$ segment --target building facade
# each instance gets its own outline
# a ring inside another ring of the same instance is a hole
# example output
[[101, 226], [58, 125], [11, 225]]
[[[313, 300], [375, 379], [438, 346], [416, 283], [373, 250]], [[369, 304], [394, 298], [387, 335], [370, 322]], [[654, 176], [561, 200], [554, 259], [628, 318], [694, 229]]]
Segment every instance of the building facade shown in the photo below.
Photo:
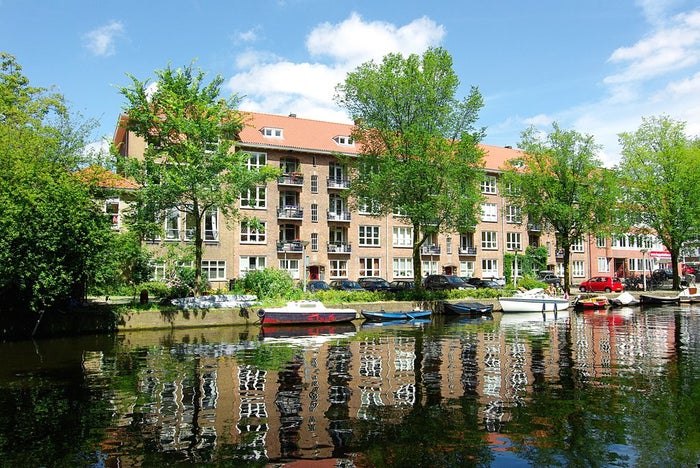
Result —
[[[225, 289], [232, 280], [243, 277], [249, 271], [270, 267], [286, 270], [297, 280], [313, 280], [356, 279], [363, 276], [377, 276], [389, 280], [414, 278], [412, 259], [412, 228], [401, 215], [374, 216], [368, 206], [352, 209], [345, 195], [349, 187], [348, 169], [342, 162], [344, 158], [356, 156], [359, 152], [351, 137], [352, 125], [261, 113], [247, 113], [247, 124], [240, 134], [239, 148], [250, 153], [249, 167], [271, 165], [280, 168], [282, 173], [276, 180], [249, 192], [241, 198], [239, 209], [244, 219], [232, 228], [214, 210], [205, 219], [205, 244], [203, 274], [208, 277], [213, 289]], [[422, 247], [422, 275], [435, 273], [492, 278], [503, 278], [505, 253], [522, 255], [528, 246], [547, 247], [547, 267], [563, 277], [563, 255], [558, 251], [553, 233], [544, 231], [541, 226], [531, 224], [499, 193], [498, 178], [506, 161], [520, 156], [521, 151], [508, 147], [483, 145], [486, 176], [480, 187], [484, 198], [481, 220], [473, 231], [437, 235]], [[571, 280], [573, 284], [598, 274], [625, 276], [647, 273], [668, 263], [663, 249], [654, 238], [629, 235], [610, 239], [585, 238], [574, 247], [571, 258]], [[188, 242], [192, 231], [185, 214], [174, 211], [166, 214], [163, 237], [150, 241], [155, 250], [167, 245]], [[143, 139], [125, 130], [121, 124], [126, 117], [122, 116], [115, 134], [115, 142], [124, 156], [141, 158], [146, 148]], [[253, 227], [245, 218], [259, 219], [263, 229]]]

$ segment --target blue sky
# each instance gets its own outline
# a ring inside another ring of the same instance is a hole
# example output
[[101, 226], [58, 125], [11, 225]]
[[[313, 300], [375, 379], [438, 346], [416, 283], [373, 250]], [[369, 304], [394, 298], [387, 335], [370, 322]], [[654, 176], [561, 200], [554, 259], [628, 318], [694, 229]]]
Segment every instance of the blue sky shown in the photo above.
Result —
[[196, 59], [196, 66], [212, 76], [221, 74], [225, 79], [224, 95], [234, 92], [245, 97], [240, 109], [278, 114], [296, 113], [300, 117], [343, 122], [349, 119], [332, 101], [334, 86], [361, 63], [393, 52], [421, 54], [427, 47], [442, 46], [450, 52], [461, 83], [460, 97], [467, 95], [470, 86], [478, 86], [486, 102], [478, 125], [486, 127], [485, 144], [517, 146], [522, 130], [533, 124], [547, 132], [554, 120], [562, 127], [593, 135], [602, 148], [601, 158], [607, 166], [619, 161], [618, 133], [636, 131], [643, 117], [665, 114], [687, 123], [687, 134], [700, 135], [700, 6], [696, 0], [538, 0], [386, 1], [278, 0], [238, 1], [206, 0], [175, 1], [123, 0], [119, 2], [37, 0], [0, 0], [0, 49], [15, 56], [33, 86], [54, 87], [66, 97], [74, 111], [100, 122], [93, 138], [112, 137], [117, 119], [126, 104], [117, 87], [130, 84], [128, 73], [141, 80], [153, 78], [155, 69], [184, 66]]

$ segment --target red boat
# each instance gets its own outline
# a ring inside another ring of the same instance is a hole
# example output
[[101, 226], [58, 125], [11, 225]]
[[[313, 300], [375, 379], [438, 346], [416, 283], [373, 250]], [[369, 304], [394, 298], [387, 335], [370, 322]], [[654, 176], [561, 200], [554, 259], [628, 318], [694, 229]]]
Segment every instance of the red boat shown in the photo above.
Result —
[[610, 306], [608, 299], [604, 296], [582, 297], [579, 295], [574, 302], [573, 305], [575, 309], [604, 309]]
[[328, 308], [319, 301], [311, 300], [289, 301], [286, 306], [277, 308], [270, 308], [260, 309], [258, 313], [261, 323], [266, 325], [273, 324], [307, 324], [330, 323], [348, 322], [358, 318], [358, 312], [354, 309], [340, 308]]

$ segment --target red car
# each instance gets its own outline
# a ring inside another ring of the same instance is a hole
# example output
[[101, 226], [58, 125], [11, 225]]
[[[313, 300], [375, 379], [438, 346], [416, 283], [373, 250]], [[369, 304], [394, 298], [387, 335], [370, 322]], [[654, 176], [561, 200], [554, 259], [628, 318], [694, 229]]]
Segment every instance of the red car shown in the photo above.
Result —
[[593, 277], [581, 283], [578, 289], [582, 292], [620, 292], [624, 290], [624, 286], [618, 277], [607, 276], [600, 276], [596, 277]]

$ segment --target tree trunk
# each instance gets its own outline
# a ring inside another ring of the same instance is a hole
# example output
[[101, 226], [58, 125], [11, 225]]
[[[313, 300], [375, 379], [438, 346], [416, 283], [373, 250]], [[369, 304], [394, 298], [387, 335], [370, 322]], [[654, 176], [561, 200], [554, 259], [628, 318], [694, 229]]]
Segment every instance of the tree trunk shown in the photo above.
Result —
[[421, 252], [422, 242], [419, 241], [420, 234], [419, 226], [413, 224], [413, 248], [412, 255], [414, 274], [414, 283], [416, 289], [422, 289], [422, 261]]

